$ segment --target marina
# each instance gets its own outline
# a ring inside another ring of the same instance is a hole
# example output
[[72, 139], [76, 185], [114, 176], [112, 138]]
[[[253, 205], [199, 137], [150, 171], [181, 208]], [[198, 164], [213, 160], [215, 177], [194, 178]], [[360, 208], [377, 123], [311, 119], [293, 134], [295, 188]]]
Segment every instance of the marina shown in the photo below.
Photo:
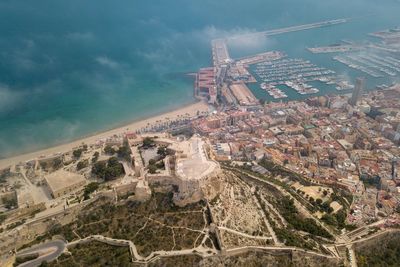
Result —
[[275, 99], [280, 99], [289, 97], [284, 92], [275, 86], [271, 84], [263, 83], [262, 82], [261, 87], [260, 85], [261, 89], [265, 90], [269, 95]]
[[369, 35], [377, 38], [386, 39], [400, 38], [400, 27], [396, 27], [398, 28], [387, 29], [387, 30], [371, 33]]
[[[254, 96], [248, 96], [250, 91], [261, 99], [265, 97], [270, 100], [305, 98], [309, 95], [320, 95], [326, 92], [333, 93], [338, 92], [342, 93], [355, 88], [351, 81], [353, 75], [360, 75], [365, 74], [371, 77], [370, 82], [373, 87], [379, 86], [380, 79], [388, 77], [392, 79], [398, 77], [400, 73], [400, 61], [397, 57], [400, 49], [397, 29], [384, 31], [369, 35], [382, 39], [381, 41], [363, 40], [352, 40], [347, 37], [338, 39], [336, 43], [324, 46], [304, 46], [304, 50], [310, 51], [311, 56], [297, 52], [293, 53], [290, 49], [274, 47], [271, 51], [263, 52], [244, 57], [229, 47], [230, 42], [238, 38], [251, 38], [257, 36], [269, 36], [330, 26], [347, 22], [347, 20], [336, 20], [296, 26], [260, 32], [254, 32], [216, 39], [212, 40], [213, 71], [209, 70], [207, 75], [199, 75], [197, 94], [206, 99], [212, 104], [218, 102], [218, 95], [222, 96], [224, 102], [244, 106], [255, 105]], [[348, 70], [344, 71], [341, 64], [357, 72], [351, 71], [349, 76]], [[324, 57], [328, 60], [333, 59], [331, 63], [325, 61], [321, 61], [319, 57]], [[328, 54], [335, 54], [331, 58]], [[225, 82], [229, 85], [224, 87]]]
[[400, 60], [393, 57], [389, 56], [380, 55], [372, 53], [368, 53], [362, 54], [349, 54], [341, 56], [337, 56], [333, 57], [333, 59], [351, 68], [358, 70], [371, 76], [375, 78], [381, 78], [387, 76], [396, 77], [400, 72]]
[[261, 89], [266, 91], [272, 98], [277, 99], [287, 98], [288, 96], [279, 86], [283, 86], [292, 90], [301, 95], [309, 95], [318, 93], [319, 89], [309, 83], [314, 82], [320, 82], [329, 85], [334, 85], [337, 91], [353, 89], [355, 87], [343, 77], [336, 75], [335, 71], [329, 70], [325, 68], [319, 67], [308, 60], [300, 59], [279, 59], [281, 60], [269, 61], [256, 64], [253, 70], [261, 83], [260, 85]]

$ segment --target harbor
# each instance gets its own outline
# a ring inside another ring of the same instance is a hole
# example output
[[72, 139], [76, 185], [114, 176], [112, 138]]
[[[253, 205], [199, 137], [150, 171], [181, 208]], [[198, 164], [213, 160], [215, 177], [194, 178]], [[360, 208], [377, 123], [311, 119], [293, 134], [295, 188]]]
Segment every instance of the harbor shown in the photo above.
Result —
[[308, 83], [313, 82], [320, 82], [329, 85], [335, 85], [336, 90], [340, 91], [355, 88], [344, 77], [336, 75], [336, 72], [316, 65], [307, 60], [301, 59], [285, 59], [270, 61], [268, 61], [256, 64], [253, 70], [255, 72], [261, 83], [260, 87], [275, 99], [287, 98], [288, 96], [283, 90], [278, 87], [282, 85], [293, 90], [300, 95], [309, 95], [318, 93], [319, 89]]
[[349, 67], [360, 71], [374, 78], [381, 78], [387, 76], [395, 77], [400, 74], [400, 60], [390, 56], [380, 55], [375, 54], [371, 53], [367, 53], [363, 54], [349, 54], [341, 56], [337, 56], [333, 57], [333, 59]]
[[207, 74], [203, 74], [204, 68], [198, 74], [197, 93], [211, 104], [215, 104], [221, 101], [228, 105], [248, 106], [257, 105], [256, 99], [274, 101], [307, 98], [308, 96], [341, 93], [347, 93], [354, 89], [353, 81], [357, 76], [364, 75], [370, 77], [371, 88], [376, 88], [384, 82], [391, 83], [383, 79], [391, 78], [396, 79], [400, 73], [399, 45], [397, 28], [374, 33], [369, 35], [380, 39], [380, 41], [366, 40], [353, 40], [345, 35], [333, 44], [323, 46], [313, 45], [305, 45], [302, 52], [292, 51], [286, 47], [274, 46], [264, 52], [259, 50], [252, 54], [244, 56], [240, 53], [236, 53], [233, 46], [229, 47], [230, 43], [235, 40], [252, 38], [256, 36], [269, 36], [280, 35], [279, 39], [286, 39], [285, 33], [305, 31], [315, 29], [346, 23], [347, 19], [334, 20], [301, 25], [265, 31], [242, 34], [212, 40], [212, 47], [213, 67], [207, 68]]

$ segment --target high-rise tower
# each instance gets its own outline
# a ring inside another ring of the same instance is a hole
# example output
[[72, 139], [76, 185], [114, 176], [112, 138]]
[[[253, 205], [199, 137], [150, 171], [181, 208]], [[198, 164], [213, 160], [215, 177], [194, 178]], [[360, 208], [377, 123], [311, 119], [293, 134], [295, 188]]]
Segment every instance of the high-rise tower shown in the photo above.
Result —
[[357, 78], [355, 88], [353, 91], [351, 98], [349, 102], [350, 105], [354, 106], [356, 105], [358, 101], [360, 101], [363, 94], [365, 82], [365, 78]]

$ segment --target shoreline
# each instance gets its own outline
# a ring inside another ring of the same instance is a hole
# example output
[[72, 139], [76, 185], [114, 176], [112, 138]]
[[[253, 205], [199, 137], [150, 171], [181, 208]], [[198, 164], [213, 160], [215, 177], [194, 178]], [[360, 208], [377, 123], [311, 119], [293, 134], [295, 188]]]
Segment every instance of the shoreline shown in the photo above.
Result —
[[72, 150], [73, 148], [85, 143], [90, 145], [101, 139], [127, 131], [134, 131], [153, 123], [167, 118], [174, 119], [178, 117], [178, 115], [184, 115], [187, 113], [194, 116], [199, 111], [208, 111], [208, 105], [202, 101], [196, 101], [196, 102], [185, 105], [181, 107], [146, 118], [138, 119], [115, 128], [95, 133], [91, 135], [82, 137], [76, 140], [46, 148], [9, 157], [0, 159], [0, 170], [18, 163], [28, 161], [39, 157], [43, 155], [49, 155], [57, 153], [64, 153]]

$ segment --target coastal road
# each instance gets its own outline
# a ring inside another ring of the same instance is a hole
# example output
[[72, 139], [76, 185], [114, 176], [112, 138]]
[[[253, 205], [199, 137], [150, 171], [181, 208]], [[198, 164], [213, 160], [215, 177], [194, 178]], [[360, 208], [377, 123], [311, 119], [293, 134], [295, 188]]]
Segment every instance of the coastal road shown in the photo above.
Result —
[[17, 265], [20, 267], [34, 267], [39, 266], [42, 262], [46, 261], [49, 262], [56, 259], [56, 258], [62, 254], [65, 249], [66, 245], [65, 241], [59, 240], [55, 240], [49, 242], [32, 247], [18, 252], [17, 257], [23, 256], [27, 256], [32, 254], [39, 253], [39, 257], [33, 260]]

